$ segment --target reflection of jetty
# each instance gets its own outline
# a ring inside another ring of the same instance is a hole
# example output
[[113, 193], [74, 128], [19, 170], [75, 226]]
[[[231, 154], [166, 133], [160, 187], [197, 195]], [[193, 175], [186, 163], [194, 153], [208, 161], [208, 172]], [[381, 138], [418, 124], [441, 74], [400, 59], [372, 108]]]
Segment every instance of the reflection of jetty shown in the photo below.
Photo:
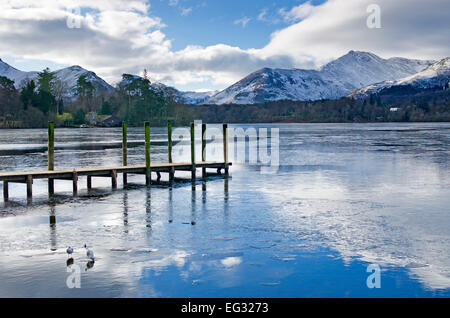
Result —
[[34, 179], [48, 179], [48, 190], [50, 195], [54, 194], [54, 180], [70, 180], [73, 184], [73, 193], [77, 195], [78, 189], [78, 177], [83, 176], [87, 176], [87, 188], [92, 189], [92, 177], [106, 177], [111, 178], [112, 187], [117, 189], [117, 175], [122, 172], [123, 178], [123, 184], [127, 185], [127, 174], [138, 174], [145, 175], [146, 184], [149, 186], [152, 184], [151, 173], [156, 173], [158, 182], [161, 178], [161, 173], [168, 173], [170, 183], [174, 180], [175, 171], [190, 171], [193, 181], [196, 177], [196, 168], [202, 168], [202, 179], [207, 176], [207, 169], [215, 169], [219, 175], [223, 171], [228, 176], [228, 170], [232, 163], [228, 162], [227, 139], [227, 125], [223, 124], [223, 136], [224, 162], [206, 162], [206, 125], [202, 124], [202, 160], [198, 162], [195, 158], [195, 141], [194, 124], [192, 123], [190, 128], [191, 148], [191, 161], [187, 163], [173, 163], [172, 158], [172, 126], [168, 124], [168, 163], [150, 163], [150, 127], [149, 122], [145, 123], [145, 164], [141, 165], [131, 166], [127, 166], [127, 124], [123, 122], [122, 159], [122, 166], [115, 167], [84, 168], [68, 170], [54, 170], [54, 124], [50, 121], [48, 131], [48, 170], [44, 171], [26, 172], [12, 172], [0, 173], [0, 181], [3, 181], [3, 194], [5, 202], [9, 197], [8, 183], [25, 183], [27, 187], [27, 196], [30, 200], [32, 196], [32, 185]]

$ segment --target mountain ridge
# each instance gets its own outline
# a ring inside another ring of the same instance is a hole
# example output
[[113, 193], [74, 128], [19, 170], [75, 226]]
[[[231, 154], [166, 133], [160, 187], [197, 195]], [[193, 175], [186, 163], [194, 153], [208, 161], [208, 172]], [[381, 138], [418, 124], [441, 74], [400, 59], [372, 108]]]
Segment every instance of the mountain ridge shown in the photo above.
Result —
[[251, 104], [268, 101], [273, 101], [286, 99], [293, 100], [313, 101], [323, 99], [337, 99], [343, 97], [364, 86], [389, 79], [395, 80], [415, 73], [431, 65], [434, 61], [411, 59], [396, 57], [388, 59], [384, 59], [372, 53], [351, 50], [345, 55], [324, 65], [318, 69], [291, 69], [263, 68], [250, 74], [234, 84], [210, 98], [203, 104]]

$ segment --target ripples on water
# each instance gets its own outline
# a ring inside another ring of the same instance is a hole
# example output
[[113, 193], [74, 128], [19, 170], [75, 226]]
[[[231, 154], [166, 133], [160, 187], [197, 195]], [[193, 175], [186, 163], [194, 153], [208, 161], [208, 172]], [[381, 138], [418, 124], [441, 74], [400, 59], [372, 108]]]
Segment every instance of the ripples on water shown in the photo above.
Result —
[[[94, 191], [87, 193], [85, 178], [80, 178], [78, 198], [71, 195], [71, 181], [56, 181], [56, 197], [48, 200], [46, 181], [35, 180], [32, 205], [27, 205], [25, 185], [10, 184], [10, 203], [0, 202], [0, 296], [119, 297], [328, 297], [450, 296], [450, 219], [449, 154], [450, 124], [368, 124], [364, 125], [312, 124], [264, 125], [280, 128], [280, 166], [276, 174], [262, 174], [258, 165], [234, 164], [229, 179], [213, 178], [204, 183], [199, 179], [194, 189], [190, 182], [177, 184], [171, 188], [164, 186], [144, 187], [144, 176], [128, 176], [132, 186], [111, 192], [109, 179], [93, 178]], [[61, 129], [56, 131], [55, 169], [121, 165], [121, 133], [120, 129]], [[46, 130], [0, 130], [0, 162], [2, 171], [41, 170], [46, 168]], [[82, 268], [80, 289], [67, 289], [66, 247], [74, 246], [74, 264]], [[129, 164], [140, 164], [144, 161], [142, 141], [143, 129], [132, 129], [129, 133]], [[164, 162], [167, 155], [164, 129], [152, 129], [152, 162]], [[369, 263], [378, 263], [382, 269], [382, 289], [368, 289], [366, 268]], [[89, 266], [83, 247], [86, 242], [96, 256], [94, 267]]]

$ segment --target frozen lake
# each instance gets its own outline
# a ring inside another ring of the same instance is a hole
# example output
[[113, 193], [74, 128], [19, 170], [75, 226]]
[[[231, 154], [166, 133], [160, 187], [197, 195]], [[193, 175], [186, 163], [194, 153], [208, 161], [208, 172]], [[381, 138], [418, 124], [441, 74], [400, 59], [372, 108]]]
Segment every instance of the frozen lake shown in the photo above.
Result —
[[[73, 198], [70, 181], [56, 181], [56, 197], [48, 199], [46, 181], [36, 179], [33, 189], [33, 202], [28, 206], [24, 184], [10, 184], [10, 201], [5, 203], [0, 197], [0, 297], [450, 297], [450, 123], [408, 124], [286, 124], [230, 126], [279, 128], [279, 167], [271, 173], [264, 173], [260, 165], [233, 161], [230, 178], [214, 177], [204, 184], [200, 178], [193, 188], [190, 182], [146, 188], [144, 176], [129, 176], [130, 186], [123, 190], [120, 176], [118, 190], [112, 192], [109, 179], [94, 178], [94, 191], [87, 192], [85, 179], [80, 177], [78, 197]], [[81, 167], [121, 165], [121, 149], [110, 145], [120, 145], [122, 128], [109, 129], [56, 129], [55, 169]], [[38, 130], [0, 130], [0, 167], [1, 171], [46, 169], [46, 129]], [[129, 142], [137, 142], [129, 151], [129, 164], [143, 164], [144, 157], [143, 128], [129, 128]], [[66, 282], [71, 272], [67, 272], [67, 245], [75, 248], [73, 265], [81, 269], [81, 288], [68, 288]], [[381, 269], [381, 289], [369, 289], [366, 284], [368, 264], [378, 264]], [[166, 162], [166, 146], [161, 142], [152, 147], [152, 162]], [[152, 128], [152, 141], [166, 141], [165, 128]], [[96, 258], [94, 266], [88, 269], [84, 243], [94, 251]]]

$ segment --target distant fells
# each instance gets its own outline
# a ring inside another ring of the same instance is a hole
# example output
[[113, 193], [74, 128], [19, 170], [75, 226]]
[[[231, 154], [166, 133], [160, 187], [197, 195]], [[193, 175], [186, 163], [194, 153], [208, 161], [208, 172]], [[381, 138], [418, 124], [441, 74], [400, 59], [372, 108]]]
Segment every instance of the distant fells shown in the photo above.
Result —
[[[304, 101], [313, 101], [325, 99], [338, 99], [342, 97], [363, 98], [372, 94], [378, 94], [384, 90], [394, 88], [398, 86], [412, 86], [418, 89], [426, 89], [436, 87], [448, 87], [449, 79], [449, 57], [440, 61], [420, 60], [398, 58], [383, 59], [372, 53], [355, 51], [350, 52], [316, 70], [292, 69], [280, 69], [264, 68], [251, 74], [229, 87], [219, 92], [183, 92], [161, 83], [152, 83], [150, 88], [181, 103], [214, 105], [227, 104], [252, 104], [271, 101], [285, 100]], [[68, 98], [76, 96], [76, 83], [79, 76], [84, 75], [93, 85], [97, 94], [111, 94], [115, 89], [94, 73], [77, 66], [72, 66], [55, 72], [56, 77], [62, 81], [68, 88]], [[15, 81], [16, 87], [21, 88], [25, 81], [37, 78], [37, 72], [23, 72], [12, 67], [0, 60], [0, 76], [5, 76]]]
[[268, 101], [287, 100], [312, 101], [324, 99], [336, 99], [347, 96], [356, 90], [368, 85], [388, 80], [395, 80], [415, 74], [435, 62], [400, 58], [383, 59], [371, 53], [351, 51], [349, 53], [329, 63], [317, 70], [289, 69], [278, 69], [264, 68], [253, 73], [233, 85], [210, 98], [206, 103], [213, 104], [250, 104]]

